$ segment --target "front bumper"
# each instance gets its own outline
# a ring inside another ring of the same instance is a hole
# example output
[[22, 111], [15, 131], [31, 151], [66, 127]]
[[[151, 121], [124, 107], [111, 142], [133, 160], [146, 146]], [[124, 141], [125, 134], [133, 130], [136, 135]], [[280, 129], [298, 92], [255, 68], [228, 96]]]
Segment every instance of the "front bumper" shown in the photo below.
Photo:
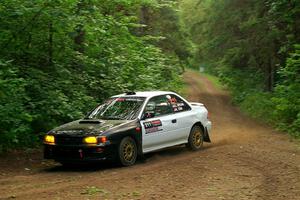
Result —
[[111, 160], [116, 158], [117, 153], [114, 147], [114, 145], [104, 146], [106, 147], [90, 146], [73, 146], [53, 145], [49, 145], [45, 144], [44, 149], [44, 158], [47, 159], [52, 159], [59, 162], [94, 162], [106, 160]]

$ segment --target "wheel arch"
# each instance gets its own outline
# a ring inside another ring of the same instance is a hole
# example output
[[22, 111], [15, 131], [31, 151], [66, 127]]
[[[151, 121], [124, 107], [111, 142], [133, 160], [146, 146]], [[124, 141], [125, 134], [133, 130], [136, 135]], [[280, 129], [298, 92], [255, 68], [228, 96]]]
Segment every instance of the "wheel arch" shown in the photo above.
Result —
[[121, 132], [117, 133], [118, 136], [115, 136], [115, 140], [117, 145], [118, 146], [124, 138], [128, 137], [132, 138], [135, 142], [137, 146], [138, 154], [138, 155], [142, 155], [142, 137], [141, 133], [136, 132], [135, 128], [133, 129], [128, 130]]
[[204, 134], [204, 140], [205, 142], [209, 142], [210, 144], [211, 141], [207, 130], [200, 121], [196, 122], [192, 127], [193, 128], [195, 126], [199, 126], [203, 132]]
[[[140, 121], [137, 119], [128, 123], [124, 123], [124, 124], [117, 127], [113, 128], [104, 134], [106, 135], [112, 140], [114, 145], [119, 145], [123, 138], [127, 137], [131, 137], [135, 142], [137, 146], [138, 150], [138, 154], [140, 155], [142, 151], [142, 134]], [[136, 129], [139, 128], [140, 128], [140, 130]]]

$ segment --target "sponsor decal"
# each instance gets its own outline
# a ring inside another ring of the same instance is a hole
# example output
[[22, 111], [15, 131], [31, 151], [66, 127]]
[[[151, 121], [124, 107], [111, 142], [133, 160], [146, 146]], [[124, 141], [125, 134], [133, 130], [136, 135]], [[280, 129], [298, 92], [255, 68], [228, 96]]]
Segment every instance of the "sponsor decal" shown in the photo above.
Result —
[[163, 130], [162, 127], [162, 122], [159, 120], [152, 120], [154, 121], [145, 122], [143, 123], [145, 128], [146, 134], [157, 132]]
[[177, 103], [173, 101], [172, 105], [174, 113], [175, 112], [179, 112], [185, 110], [182, 108], [186, 105], [183, 103], [178, 103], [177, 101]]
[[126, 98], [125, 101], [130, 101], [139, 102], [143, 101], [143, 99], [133, 98]]
[[118, 97], [120, 98], [116, 98], [115, 101], [118, 102], [125, 102], [130, 101], [135, 102], [139, 102], [143, 101], [143, 99], [135, 98], [126, 98]]
[[182, 107], [186, 105], [183, 103], [177, 103], [177, 106]]

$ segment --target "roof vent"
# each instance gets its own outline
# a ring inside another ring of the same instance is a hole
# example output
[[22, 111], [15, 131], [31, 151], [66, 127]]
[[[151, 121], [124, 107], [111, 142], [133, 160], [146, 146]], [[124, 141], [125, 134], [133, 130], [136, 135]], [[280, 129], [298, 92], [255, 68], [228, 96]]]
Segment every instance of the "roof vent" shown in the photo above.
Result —
[[130, 92], [126, 92], [126, 95], [136, 95], [136, 93], [132, 91], [128, 91]]

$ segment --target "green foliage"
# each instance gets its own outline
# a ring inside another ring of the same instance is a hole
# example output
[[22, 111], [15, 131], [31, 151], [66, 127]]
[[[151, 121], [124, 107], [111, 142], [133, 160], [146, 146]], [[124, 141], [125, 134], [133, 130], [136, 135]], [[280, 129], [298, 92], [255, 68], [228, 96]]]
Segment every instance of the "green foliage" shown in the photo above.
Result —
[[15, 146], [18, 144], [26, 144], [27, 140], [25, 133], [30, 131], [30, 123], [32, 120], [32, 115], [25, 109], [26, 103], [29, 99], [25, 92], [26, 82], [23, 78], [19, 78], [18, 75], [20, 72], [17, 67], [11, 65], [11, 61], [6, 61], [0, 60], [0, 65], [1, 69], [0, 74], [0, 128], [1, 135], [0, 140], [0, 151], [6, 148], [11, 146]]
[[[0, 4], [0, 65], [1, 69], [0, 74], [0, 126], [0, 151], [10, 148], [29, 147], [37, 144], [40, 134], [58, 125], [81, 117], [98, 103], [111, 95], [130, 90], [178, 90], [181, 86], [180, 76], [181, 68], [177, 59], [172, 55], [167, 54], [159, 48], [137, 33], [136, 28], [141, 26], [137, 11], [143, 7], [153, 8], [162, 6], [160, 2], [147, 0], [133, 1], [124, 0], [120, 1], [74, 0], [39, 0], [35, 1], [25, 0], [3, 0]], [[162, 7], [167, 4], [163, 1]]]
[[232, 75], [225, 74], [231, 72], [226, 71], [221, 74], [222, 81], [225, 82], [232, 92], [235, 102], [239, 104], [243, 110], [252, 116], [263, 120], [274, 125], [281, 130], [286, 131], [295, 137], [300, 137], [300, 97], [300, 45], [295, 45], [296, 49], [287, 60], [285, 66], [282, 67], [279, 72], [279, 76], [282, 81], [276, 85], [274, 92], [264, 92], [258, 84], [259, 82], [259, 74], [251, 73], [251, 77], [247, 77], [245, 73], [237, 70], [231, 71]]
[[286, 130], [297, 137], [300, 137], [300, 45], [296, 45], [295, 50], [286, 61], [286, 65], [279, 71], [279, 75], [284, 80], [275, 87], [274, 96], [272, 99], [275, 105], [274, 113], [275, 117], [279, 123], [278, 125], [281, 128]]
[[139, 15], [142, 16], [140, 22], [145, 26], [139, 30], [139, 34], [144, 36], [144, 38], [148, 40], [153, 44], [161, 48], [163, 52], [165, 52], [174, 57], [179, 61], [183, 70], [186, 64], [188, 63], [191, 56], [192, 47], [191, 46], [192, 44], [189, 38], [188, 33], [183, 27], [183, 23], [180, 17], [178, 9], [178, 2], [173, 0], [158, 0], [158, 5], [150, 7], [144, 7], [140, 10]]
[[251, 116], [255, 118], [262, 119], [266, 122], [271, 124], [272, 123], [276, 123], [276, 121], [274, 118], [274, 106], [275, 106], [274, 102], [269, 100], [273, 97], [271, 93], [261, 92], [253, 92], [251, 93], [247, 93], [247, 94], [242, 102], [240, 102], [240, 106], [242, 110], [243, 111], [247, 113]]
[[88, 187], [90, 186], [86, 187], [85, 191], [81, 192], [81, 194], [86, 195], [84, 194], [89, 195], [95, 195], [99, 193], [106, 194], [109, 192], [103, 189], [101, 189], [95, 186], [92, 186]]
[[262, 73], [258, 70], [254, 68], [247, 69], [247, 68], [242, 70], [238, 69], [230, 68], [232, 67], [223, 66], [218, 69], [218, 76], [220, 77], [220, 81], [224, 83], [225, 83], [226, 87], [230, 89], [232, 93], [233, 97], [233, 101], [236, 103], [240, 103], [244, 101], [247, 96], [257, 92], [262, 92], [262, 89], [263, 85], [260, 81], [264, 78], [263, 77]]

